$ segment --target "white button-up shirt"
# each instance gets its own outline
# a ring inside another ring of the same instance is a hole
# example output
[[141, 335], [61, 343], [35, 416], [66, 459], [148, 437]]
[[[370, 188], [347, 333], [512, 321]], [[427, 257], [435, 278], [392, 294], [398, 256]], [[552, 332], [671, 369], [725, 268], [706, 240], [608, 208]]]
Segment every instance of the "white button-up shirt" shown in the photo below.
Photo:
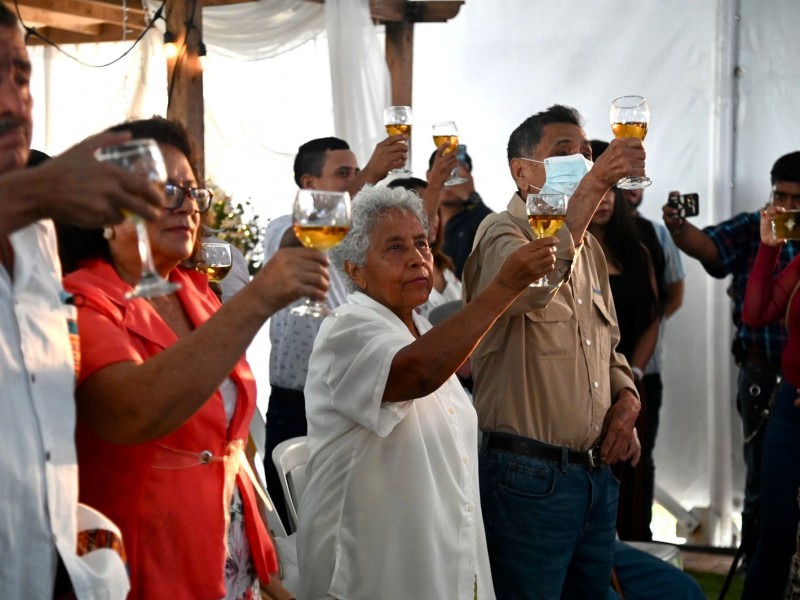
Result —
[[49, 221], [36, 223], [11, 234], [10, 239], [15, 255], [13, 282], [6, 270], [0, 267], [0, 466], [0, 595], [5, 598], [51, 598], [58, 557], [60, 553], [79, 599], [124, 598], [129, 588], [123, 563], [112, 550], [97, 550], [80, 559], [76, 555], [78, 524], [78, 488], [76, 453], [74, 441], [75, 419], [74, 389], [75, 377], [72, 349], [68, 335], [68, 321], [76, 318], [75, 307], [64, 304], [53, 226]]
[[[308, 420], [309, 482], [301, 498], [299, 510], [298, 547], [301, 587], [298, 597], [308, 600], [329, 597], [359, 599], [404, 600], [408, 598], [472, 600], [477, 580], [478, 599], [494, 597], [479, 499], [476, 414], [457, 379], [453, 376], [433, 394], [409, 402], [381, 403], [393, 358], [398, 351], [415, 340], [404, 324], [390, 310], [361, 293], [348, 295], [348, 302], [324, 320], [311, 356], [305, 394]], [[421, 334], [431, 328], [429, 322], [415, 314], [414, 321]]]

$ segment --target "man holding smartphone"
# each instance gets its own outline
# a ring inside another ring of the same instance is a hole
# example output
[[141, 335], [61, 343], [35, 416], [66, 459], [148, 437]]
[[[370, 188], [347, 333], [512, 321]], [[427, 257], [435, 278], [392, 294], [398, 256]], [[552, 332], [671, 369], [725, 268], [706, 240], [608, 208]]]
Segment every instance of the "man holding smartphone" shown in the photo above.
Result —
[[[742, 516], [743, 527], [742, 538], [745, 560], [752, 555], [758, 536], [758, 502], [760, 489], [762, 444], [770, 401], [780, 371], [781, 355], [787, 338], [783, 322], [761, 327], [749, 327], [743, 324], [741, 319], [747, 281], [760, 244], [760, 210], [740, 214], [719, 224], [700, 229], [688, 222], [680, 213], [681, 208], [674, 202], [663, 205], [663, 219], [676, 245], [688, 255], [699, 260], [709, 275], [720, 279], [732, 275], [729, 293], [733, 300], [733, 319], [736, 329], [732, 351], [739, 369], [737, 399], [737, 408], [742, 419], [744, 440], [744, 457], [746, 469], [745, 495]], [[800, 152], [794, 152], [778, 158], [771, 171], [772, 194], [771, 203], [789, 210], [800, 209]], [[785, 243], [780, 252], [778, 270], [784, 269], [800, 250], [800, 242]]]

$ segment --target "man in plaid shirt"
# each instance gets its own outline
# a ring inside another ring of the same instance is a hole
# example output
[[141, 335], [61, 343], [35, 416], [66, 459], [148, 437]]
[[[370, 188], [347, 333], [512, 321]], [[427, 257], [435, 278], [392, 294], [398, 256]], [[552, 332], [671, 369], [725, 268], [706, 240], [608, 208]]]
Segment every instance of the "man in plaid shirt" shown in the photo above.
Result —
[[[760, 244], [760, 211], [742, 213], [717, 225], [698, 229], [679, 216], [677, 209], [667, 204], [663, 208], [664, 221], [678, 247], [687, 254], [699, 260], [710, 275], [717, 278], [733, 275], [728, 292], [733, 301], [733, 319], [736, 329], [732, 352], [739, 367], [737, 407], [743, 422], [744, 454], [746, 469], [745, 497], [742, 515], [745, 556], [752, 555], [758, 534], [757, 524], [761, 466], [761, 450], [770, 401], [780, 370], [782, 351], [787, 337], [783, 321], [763, 327], [749, 327], [743, 324], [741, 318], [747, 280]], [[794, 152], [778, 158], [771, 171], [772, 192], [770, 201], [775, 205], [790, 210], [800, 210], [800, 152]], [[795, 241], [783, 244], [777, 269], [782, 270], [800, 250], [800, 242]]]

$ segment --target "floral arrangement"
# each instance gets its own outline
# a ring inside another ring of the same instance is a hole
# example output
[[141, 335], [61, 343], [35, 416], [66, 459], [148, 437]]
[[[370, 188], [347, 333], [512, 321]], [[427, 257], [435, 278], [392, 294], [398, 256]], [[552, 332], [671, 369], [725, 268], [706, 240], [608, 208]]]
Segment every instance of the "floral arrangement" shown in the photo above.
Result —
[[251, 203], [248, 199], [243, 203], [235, 203], [232, 197], [214, 182], [210, 180], [207, 185], [213, 191], [213, 198], [211, 206], [206, 216], [206, 225], [211, 228], [216, 236], [239, 249], [248, 261], [248, 269], [251, 276], [255, 274], [263, 262], [263, 235], [258, 216], [253, 211]]

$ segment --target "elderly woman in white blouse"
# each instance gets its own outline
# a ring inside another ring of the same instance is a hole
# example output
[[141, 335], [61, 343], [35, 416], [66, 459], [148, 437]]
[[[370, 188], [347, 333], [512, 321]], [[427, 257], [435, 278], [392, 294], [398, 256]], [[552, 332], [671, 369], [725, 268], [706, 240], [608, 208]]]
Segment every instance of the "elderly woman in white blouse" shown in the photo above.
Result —
[[554, 269], [555, 237], [534, 241], [510, 256], [493, 283], [463, 310], [434, 328], [414, 310], [426, 301], [431, 290], [431, 255], [427, 238], [427, 224], [418, 195], [403, 189], [367, 187], [353, 199], [353, 226], [344, 241], [330, 253], [332, 262], [346, 275], [351, 292], [346, 303], [322, 324], [311, 355], [305, 392], [308, 423], [309, 482], [300, 502], [298, 535], [301, 599], [344, 598], [349, 600], [452, 599], [494, 598], [481, 513], [478, 485], [476, 415], [454, 373], [497, 318], [530, 282]]

